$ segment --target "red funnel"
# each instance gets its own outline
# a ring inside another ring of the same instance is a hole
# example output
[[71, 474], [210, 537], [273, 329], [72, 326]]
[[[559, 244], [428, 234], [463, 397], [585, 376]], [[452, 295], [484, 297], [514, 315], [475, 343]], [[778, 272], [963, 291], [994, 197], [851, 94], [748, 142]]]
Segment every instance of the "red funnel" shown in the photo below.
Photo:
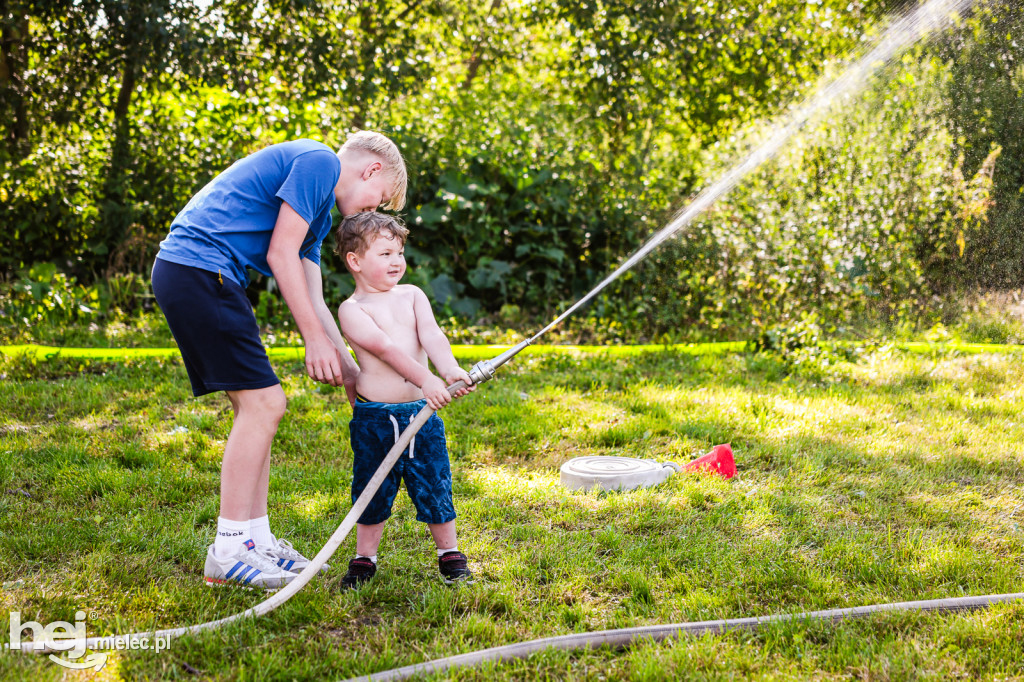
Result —
[[711, 451], [695, 460], [684, 466], [685, 471], [695, 471], [702, 470], [717, 474], [727, 479], [732, 478], [736, 473], [736, 466], [730, 444], [721, 444], [715, 446]]

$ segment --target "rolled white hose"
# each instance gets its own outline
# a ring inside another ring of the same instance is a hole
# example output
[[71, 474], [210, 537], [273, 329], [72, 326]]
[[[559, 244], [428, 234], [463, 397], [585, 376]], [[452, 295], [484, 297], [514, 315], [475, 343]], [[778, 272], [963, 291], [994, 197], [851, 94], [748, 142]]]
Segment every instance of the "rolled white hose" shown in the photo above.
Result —
[[671, 462], [661, 462], [650, 459], [641, 459], [613, 456], [584, 456], [571, 459], [560, 467], [560, 482], [565, 487], [574, 490], [590, 490], [596, 488], [611, 490], [627, 491], [639, 487], [650, 487], [662, 483], [673, 474], [682, 470], [680, 466]]
[[983, 609], [995, 604], [1024, 601], [1024, 593], [1014, 593], [982, 596], [893, 603], [801, 613], [649, 626], [575, 634], [539, 639], [477, 651], [349, 679], [344, 682], [375, 682], [403, 680], [416, 675], [425, 675], [440, 672], [457, 667], [474, 667], [486, 662], [520, 659], [548, 649], [565, 651], [578, 649], [603, 647], [622, 648], [641, 640], [660, 641], [685, 635], [700, 635], [708, 633], [720, 633], [734, 629], [755, 631], [766, 625], [794, 620], [826, 620], [833, 622], [867, 617], [878, 613], [903, 611], [942, 612]]

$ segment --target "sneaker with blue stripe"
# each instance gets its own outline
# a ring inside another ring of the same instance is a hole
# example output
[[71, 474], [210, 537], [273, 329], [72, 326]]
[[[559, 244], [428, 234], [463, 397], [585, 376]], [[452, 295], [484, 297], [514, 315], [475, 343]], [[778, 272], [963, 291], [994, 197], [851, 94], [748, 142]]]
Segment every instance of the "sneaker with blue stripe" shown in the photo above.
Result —
[[213, 545], [208, 550], [204, 572], [205, 581], [209, 585], [239, 585], [247, 587], [257, 587], [269, 590], [275, 590], [288, 584], [297, 574], [278, 566], [277, 558], [270, 555], [264, 547], [257, 547], [252, 540], [247, 540], [232, 557], [222, 559], [215, 555]]
[[[298, 573], [302, 571], [311, 561], [296, 550], [289, 541], [278, 538], [275, 538], [275, 545], [270, 547], [260, 547], [266, 550], [267, 554], [276, 560], [278, 566], [286, 570]], [[330, 567], [326, 563], [321, 567], [320, 572], [324, 572]]]

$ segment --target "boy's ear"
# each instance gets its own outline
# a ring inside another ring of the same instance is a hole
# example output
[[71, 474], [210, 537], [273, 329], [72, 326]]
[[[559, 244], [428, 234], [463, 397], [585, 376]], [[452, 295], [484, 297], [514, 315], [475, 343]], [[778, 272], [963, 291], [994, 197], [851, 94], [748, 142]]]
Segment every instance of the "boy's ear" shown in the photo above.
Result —
[[347, 264], [350, 270], [354, 272], [359, 272], [360, 270], [359, 259], [357, 254], [351, 251], [345, 254], [345, 259]]
[[368, 180], [375, 175], [383, 170], [383, 166], [382, 162], [378, 160], [374, 160], [365, 167], [361, 177], [364, 180]]

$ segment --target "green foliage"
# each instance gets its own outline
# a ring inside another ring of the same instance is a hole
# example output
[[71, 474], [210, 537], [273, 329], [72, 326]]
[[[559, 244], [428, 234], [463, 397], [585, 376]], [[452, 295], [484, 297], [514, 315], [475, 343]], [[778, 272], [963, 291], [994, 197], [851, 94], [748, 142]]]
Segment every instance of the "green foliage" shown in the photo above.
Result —
[[[991, 181], [985, 198], [993, 207], [984, 225], [976, 225], [967, 239], [963, 283], [990, 289], [1007, 289], [1020, 286], [1024, 263], [1024, 242], [1021, 238], [1021, 226], [1024, 222], [1024, 138], [1019, 131], [1024, 130], [1024, 72], [1021, 65], [1024, 61], [1024, 14], [1013, 3], [991, 2], [981, 4], [964, 30], [957, 32], [944, 48], [943, 55], [950, 67], [951, 84], [947, 91], [949, 115], [955, 142], [954, 153], [964, 155], [964, 177], [986, 172]], [[993, 173], [991, 156], [994, 149], [1001, 150]]]
[[[99, 211], [94, 199], [98, 191], [101, 162], [90, 147], [70, 144], [67, 140], [44, 139], [24, 156], [13, 157], [0, 145], [0, 222], [6, 227], [0, 234], [0, 273], [7, 275], [18, 269], [52, 259], [57, 254], [64, 270], [85, 256], [85, 244], [95, 225]], [[73, 134], [81, 131], [74, 126], [67, 128]]]
[[966, 341], [973, 343], [1002, 344], [1024, 344], [1024, 325], [1018, 320], [1009, 320], [1003, 317], [988, 315], [972, 316], [963, 321], [963, 336]]
[[840, 363], [856, 362], [878, 349], [878, 341], [844, 342], [835, 340], [836, 329], [823, 330], [814, 315], [804, 315], [801, 319], [785, 324], [777, 324], [766, 329], [747, 343], [748, 350], [756, 354], [763, 354], [781, 362], [787, 373], [800, 372], [803, 376], [825, 378], [833, 376]]
[[98, 286], [83, 286], [57, 269], [52, 263], [39, 263], [24, 271], [11, 284], [0, 289], [0, 312], [6, 320], [15, 320], [18, 325], [28, 328], [38, 325], [51, 325], [57, 327], [72, 323], [96, 319], [105, 307], [106, 301]]
[[[682, 329], [741, 338], [759, 335], [763, 329], [789, 325], [809, 314], [840, 327], [896, 325], [900, 320], [925, 327], [946, 318], [954, 298], [978, 283], [976, 259], [991, 236], [989, 228], [1000, 214], [992, 183], [1003, 165], [1001, 147], [992, 148], [970, 175], [963, 154], [955, 154], [954, 123], [947, 111], [947, 91], [955, 86], [951, 70], [928, 48], [918, 47], [882, 73], [858, 99], [808, 124], [785, 150], [682, 231], [674, 242], [663, 245], [631, 276], [625, 276], [604, 301], [624, 302], [626, 326], [635, 334], [646, 333], [655, 337]], [[726, 169], [753, 143], [736, 137], [707, 155], [707, 167]], [[770, 122], [749, 135], [755, 141], [776, 133]]]
[[0, 282], [0, 343], [16, 343], [28, 341], [61, 345], [115, 345], [130, 347], [140, 343], [159, 346], [172, 344], [171, 336], [162, 315], [156, 312], [148, 280], [145, 276], [133, 273], [113, 275], [108, 280], [87, 284], [62, 272], [52, 263], [38, 263], [18, 272], [8, 283]]
[[[353, 128], [382, 129], [400, 143], [409, 162], [410, 280], [432, 293], [440, 313], [487, 323], [500, 319], [502, 306], [517, 306], [525, 323], [551, 318], [612, 271], [699, 188], [713, 183], [792, 100], [837, 72], [891, 3], [864, 1], [695, 3], [575, 2], [392, 2], [196, 3], [186, 0], [50, 3], [17, 0], [0, 17], [0, 130], [0, 279], [12, 281], [36, 263], [52, 263], [75, 280], [120, 295], [114, 276], [145, 275], [170, 222], [191, 195], [231, 162], [269, 143], [306, 136], [337, 146]], [[1019, 12], [985, 1], [951, 37], [912, 50], [875, 80], [866, 96], [802, 131], [801, 139], [596, 301], [581, 329], [638, 339], [743, 338], [811, 312], [841, 327], [909, 319], [925, 327], [946, 314], [950, 297], [974, 286], [1010, 286], [1024, 268], [1019, 230], [1024, 157], [1021, 139]], [[273, 288], [260, 281], [250, 295], [270, 326], [282, 328], [288, 316]], [[339, 301], [352, 287], [341, 265], [327, 258], [326, 296]]]
[[1013, 292], [1006, 294], [991, 294], [968, 300], [961, 311], [954, 318], [957, 322], [955, 329], [966, 341], [976, 343], [1013, 344], [1024, 344], [1024, 308], [1021, 304], [1020, 292]]
[[579, 241], [579, 222], [607, 229], [596, 215], [588, 222], [588, 198], [583, 190], [550, 170], [531, 171], [527, 168], [490, 167], [478, 156], [464, 175], [442, 174], [435, 185], [418, 184], [408, 219], [413, 231], [407, 251], [411, 269], [427, 280], [438, 304], [448, 306], [452, 312], [465, 316], [476, 315], [484, 305], [493, 312], [496, 304], [534, 307], [539, 302], [555, 302], [582, 292], [593, 266], [586, 258], [587, 241]]

